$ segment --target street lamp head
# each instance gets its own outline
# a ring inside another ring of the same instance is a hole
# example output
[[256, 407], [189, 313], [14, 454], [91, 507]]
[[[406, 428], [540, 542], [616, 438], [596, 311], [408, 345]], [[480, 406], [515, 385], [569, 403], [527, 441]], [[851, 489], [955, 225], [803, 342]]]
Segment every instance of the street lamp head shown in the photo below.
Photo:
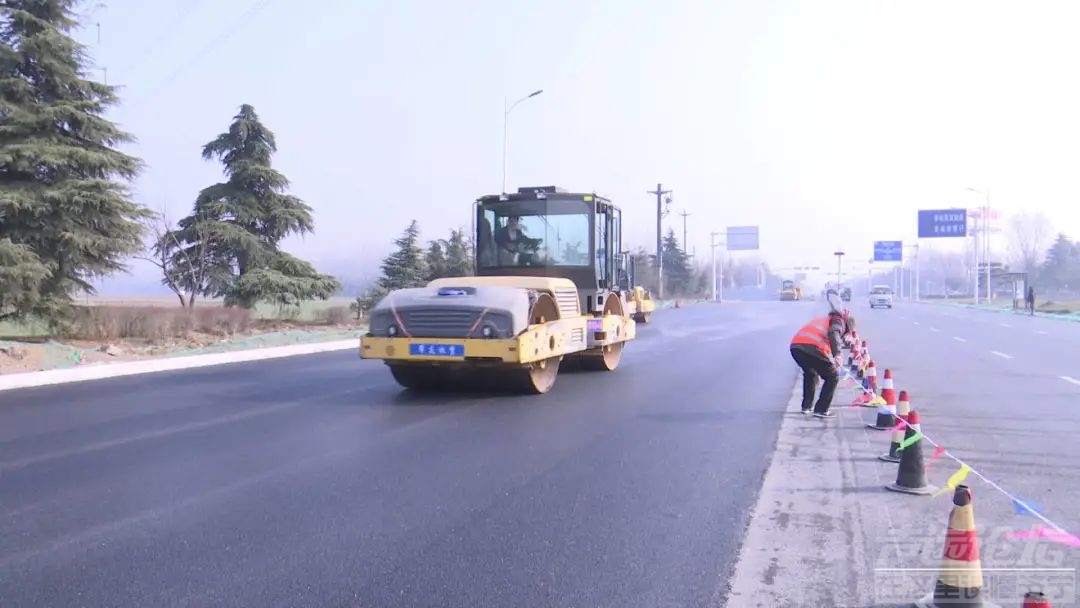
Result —
[[541, 90], [538, 90], [530, 94], [528, 97], [534, 97], [542, 93], [543, 92], [542, 88]]
[[846, 254], [842, 251], [838, 251], [840, 250], [834, 252], [835, 257], [836, 256], [842, 256]]

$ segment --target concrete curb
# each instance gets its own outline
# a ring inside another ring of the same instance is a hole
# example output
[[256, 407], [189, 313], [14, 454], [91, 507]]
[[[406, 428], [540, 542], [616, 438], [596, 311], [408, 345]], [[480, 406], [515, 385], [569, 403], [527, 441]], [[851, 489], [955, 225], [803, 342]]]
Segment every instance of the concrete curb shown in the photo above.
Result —
[[246, 362], [355, 349], [359, 350], [359, 339], [348, 339], [219, 353], [161, 358], [119, 363], [107, 363], [70, 368], [13, 374], [0, 377], [0, 391], [119, 377], [123, 376], [189, 369], [233, 363]]

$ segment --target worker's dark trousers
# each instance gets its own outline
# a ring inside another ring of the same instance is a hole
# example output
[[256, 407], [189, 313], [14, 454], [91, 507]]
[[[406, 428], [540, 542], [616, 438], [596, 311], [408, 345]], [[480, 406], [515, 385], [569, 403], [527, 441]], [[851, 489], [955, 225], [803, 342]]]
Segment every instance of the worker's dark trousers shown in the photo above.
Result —
[[[832, 362], [825, 357], [817, 348], [807, 345], [793, 345], [790, 349], [793, 358], [803, 372], [803, 389], [801, 406], [804, 411], [814, 407], [814, 413], [824, 414], [829, 411], [839, 380], [839, 375]], [[825, 381], [819, 397], [815, 405], [814, 400], [818, 377]]]

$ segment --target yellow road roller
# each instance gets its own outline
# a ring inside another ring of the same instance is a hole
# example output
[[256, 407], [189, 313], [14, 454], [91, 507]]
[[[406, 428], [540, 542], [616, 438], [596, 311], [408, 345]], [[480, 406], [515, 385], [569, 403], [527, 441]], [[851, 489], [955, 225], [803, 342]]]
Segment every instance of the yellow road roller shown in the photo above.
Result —
[[360, 338], [360, 358], [384, 360], [398, 384], [413, 390], [437, 390], [453, 387], [506, 390], [536, 394], [549, 392], [563, 364], [590, 370], [613, 371], [618, 367], [625, 344], [636, 337], [636, 323], [647, 323], [656, 307], [650, 293], [635, 283], [633, 256], [622, 250], [621, 211], [609, 200], [594, 194], [571, 193], [556, 186], [520, 188], [516, 193], [483, 196], [475, 201], [475, 276], [440, 278], [423, 287], [394, 290], [371, 310], [368, 332]]

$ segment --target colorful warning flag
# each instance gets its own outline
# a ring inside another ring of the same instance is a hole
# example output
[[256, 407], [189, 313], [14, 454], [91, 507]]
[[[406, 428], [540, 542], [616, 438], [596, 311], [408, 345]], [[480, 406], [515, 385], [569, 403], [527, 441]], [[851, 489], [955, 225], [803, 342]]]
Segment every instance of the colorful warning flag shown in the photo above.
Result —
[[949, 477], [946, 483], [946, 487], [942, 488], [933, 494], [936, 496], [954, 491], [959, 484], [962, 483], [967, 476], [971, 471], [970, 465], [962, 464], [959, 470]]
[[922, 433], [917, 431], [915, 434], [910, 437], [906, 437], [898, 447], [898, 451], [901, 451], [914, 444], [922, 439]]
[[1035, 514], [1042, 510], [1041, 504], [1028, 500], [1022, 500], [1013, 496], [1012, 503], [1016, 514], [1023, 515], [1030, 515]]

